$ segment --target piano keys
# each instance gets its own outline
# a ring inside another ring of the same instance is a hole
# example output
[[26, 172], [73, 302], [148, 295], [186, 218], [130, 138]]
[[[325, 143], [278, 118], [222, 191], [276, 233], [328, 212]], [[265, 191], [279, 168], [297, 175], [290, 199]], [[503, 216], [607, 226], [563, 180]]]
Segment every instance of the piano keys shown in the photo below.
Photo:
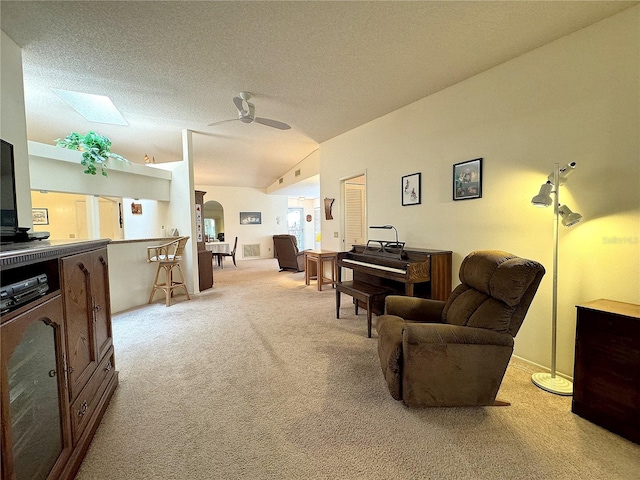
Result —
[[392, 245], [392, 248], [387, 248], [383, 245], [377, 248], [373, 248], [369, 245], [354, 245], [350, 251], [337, 253], [338, 281], [342, 279], [342, 268], [352, 269], [354, 281], [361, 282], [384, 287], [396, 294], [441, 300], [447, 300], [451, 292], [452, 274], [452, 251], [418, 249], [405, 249], [403, 245]]

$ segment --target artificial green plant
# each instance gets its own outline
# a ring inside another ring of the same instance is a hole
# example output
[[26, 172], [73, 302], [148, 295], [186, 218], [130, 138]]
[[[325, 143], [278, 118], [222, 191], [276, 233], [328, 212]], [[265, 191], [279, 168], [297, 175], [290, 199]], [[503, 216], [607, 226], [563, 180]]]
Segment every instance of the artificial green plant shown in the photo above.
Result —
[[104, 162], [109, 158], [114, 158], [126, 162], [127, 160], [123, 157], [110, 151], [111, 143], [110, 139], [91, 131], [86, 134], [81, 135], [73, 131], [63, 139], [56, 139], [56, 146], [74, 150], [78, 150], [82, 152], [82, 156], [81, 165], [85, 166], [84, 174], [96, 175], [97, 171], [97, 167], [99, 164], [103, 176], [107, 176], [107, 168]]

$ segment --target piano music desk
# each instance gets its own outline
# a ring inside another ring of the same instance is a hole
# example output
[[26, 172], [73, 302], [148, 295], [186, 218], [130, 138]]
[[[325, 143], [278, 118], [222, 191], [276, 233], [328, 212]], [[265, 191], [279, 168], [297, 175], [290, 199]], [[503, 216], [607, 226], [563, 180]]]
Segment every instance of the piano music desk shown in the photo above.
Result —
[[[305, 284], [310, 286], [310, 280], [317, 279], [317, 285], [318, 291], [321, 291], [323, 285], [332, 285], [335, 289], [337, 265], [337, 261], [336, 261], [338, 252], [326, 250], [305, 250]], [[331, 278], [326, 277], [324, 268], [325, 262], [329, 262], [331, 270]]]

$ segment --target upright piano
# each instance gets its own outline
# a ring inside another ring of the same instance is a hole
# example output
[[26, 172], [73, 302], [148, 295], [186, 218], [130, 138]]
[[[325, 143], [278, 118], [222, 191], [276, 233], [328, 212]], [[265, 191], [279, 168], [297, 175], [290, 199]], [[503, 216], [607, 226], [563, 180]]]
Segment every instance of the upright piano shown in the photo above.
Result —
[[350, 251], [339, 252], [337, 256], [338, 276], [338, 282], [342, 277], [342, 268], [352, 269], [354, 281], [385, 287], [396, 294], [441, 300], [447, 300], [451, 292], [452, 274], [452, 252], [448, 251], [421, 249], [406, 249], [403, 242], [387, 242], [371, 241], [366, 245], [354, 245]]

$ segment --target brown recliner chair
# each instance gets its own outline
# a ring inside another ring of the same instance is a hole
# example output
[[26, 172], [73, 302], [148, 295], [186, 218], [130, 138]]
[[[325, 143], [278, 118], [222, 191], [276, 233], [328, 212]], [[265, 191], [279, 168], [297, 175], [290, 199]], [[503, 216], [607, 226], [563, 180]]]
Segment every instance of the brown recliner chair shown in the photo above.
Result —
[[305, 270], [305, 266], [304, 251], [299, 251], [298, 249], [296, 237], [292, 235], [282, 234], [282, 235], [273, 235], [274, 247], [274, 254], [279, 263], [280, 271], [287, 270], [294, 270], [298, 272]]
[[466, 406], [493, 405], [513, 350], [514, 340], [545, 272], [542, 264], [500, 251], [476, 251], [468, 255], [461, 264], [459, 275], [462, 284], [456, 287], [446, 302], [412, 297], [387, 296], [384, 315], [378, 318], [376, 327], [378, 334], [378, 353], [383, 373], [391, 395], [409, 406], [421, 407], [438, 406]]

